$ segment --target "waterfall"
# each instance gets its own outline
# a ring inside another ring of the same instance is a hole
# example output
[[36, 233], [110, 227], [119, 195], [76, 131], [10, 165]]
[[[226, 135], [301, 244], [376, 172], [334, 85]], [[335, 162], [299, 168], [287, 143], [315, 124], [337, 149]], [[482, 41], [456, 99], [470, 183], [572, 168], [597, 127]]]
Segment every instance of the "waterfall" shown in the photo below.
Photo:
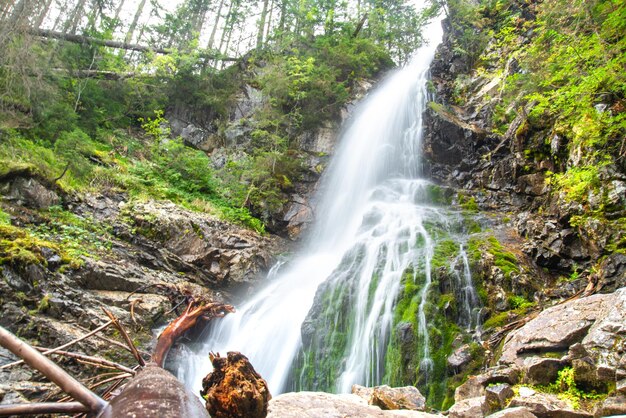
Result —
[[[357, 108], [350, 124], [342, 136], [336, 153], [323, 179], [316, 219], [304, 250], [291, 262], [273, 269], [268, 277], [266, 286], [245, 303], [236, 307], [237, 312], [213, 323], [202, 341], [186, 355], [179, 376], [195, 390], [209, 370], [208, 352], [240, 351], [248, 356], [255, 368], [268, 382], [273, 395], [291, 388], [349, 391], [352, 384], [380, 384], [389, 372], [386, 368], [386, 354], [391, 341], [392, 329], [398, 322], [398, 295], [407, 289], [419, 289], [406, 317], [416, 318], [421, 373], [428, 374], [433, 367], [427, 314], [432, 281], [431, 268], [444, 232], [447, 236], [458, 233], [459, 215], [451, 216], [446, 210], [432, 202], [433, 185], [420, 177], [420, 154], [422, 134], [422, 117], [427, 101], [428, 69], [442, 36], [440, 22], [436, 21], [425, 28], [425, 44], [407, 65], [389, 76]], [[459, 245], [456, 250], [463, 261], [463, 247]], [[475, 301], [470, 298], [468, 304], [470, 311]]]

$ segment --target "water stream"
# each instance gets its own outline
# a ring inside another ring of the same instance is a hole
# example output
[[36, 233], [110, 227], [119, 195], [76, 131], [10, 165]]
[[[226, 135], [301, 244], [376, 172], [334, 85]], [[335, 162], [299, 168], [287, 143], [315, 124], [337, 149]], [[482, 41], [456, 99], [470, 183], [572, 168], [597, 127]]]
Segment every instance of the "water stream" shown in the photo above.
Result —
[[[185, 355], [179, 377], [196, 390], [209, 370], [208, 352], [240, 351], [246, 355], [257, 370], [268, 382], [272, 393], [277, 394], [289, 389], [321, 389], [348, 392], [353, 383], [376, 385], [385, 379], [385, 357], [394, 323], [394, 309], [401, 288], [410, 279], [419, 287], [420, 300], [416, 307], [421, 364], [419, 372], [427, 374], [432, 367], [427, 317], [428, 295], [432, 281], [431, 264], [442, 229], [453, 234], [459, 221], [445, 209], [432, 203], [432, 185], [421, 177], [420, 153], [422, 134], [422, 117], [427, 101], [428, 68], [443, 34], [438, 20], [425, 29], [426, 43], [408, 64], [388, 77], [357, 108], [350, 124], [342, 136], [336, 153], [325, 175], [314, 225], [302, 253], [289, 263], [275, 266], [267, 278], [267, 285], [231, 314], [213, 324], [199, 345]], [[461, 236], [458, 241], [458, 286], [463, 289], [472, 284]], [[476, 302], [475, 293], [468, 289], [463, 303], [468, 311], [464, 325], [468, 330], [477, 324], [472, 317]], [[330, 342], [338, 347], [339, 356], [321, 348]], [[317, 384], [320, 372], [330, 376], [325, 384]], [[336, 356], [335, 362], [322, 358], [323, 354]], [[308, 318], [317, 293], [318, 302]], [[307, 351], [306, 347], [315, 347], [316, 341], [321, 347]], [[306, 371], [308, 363], [315, 371]]]

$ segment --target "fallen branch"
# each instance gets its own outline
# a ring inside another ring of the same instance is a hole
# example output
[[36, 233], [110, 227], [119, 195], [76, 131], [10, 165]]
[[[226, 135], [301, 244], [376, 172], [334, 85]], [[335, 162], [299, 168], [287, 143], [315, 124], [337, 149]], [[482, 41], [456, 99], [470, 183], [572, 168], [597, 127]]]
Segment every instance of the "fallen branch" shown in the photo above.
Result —
[[131, 352], [139, 364], [140, 366], [144, 367], [146, 364], [144, 360], [141, 356], [125, 329], [114, 314], [104, 308], [101, 308], [104, 312], [111, 320], [122, 336]]
[[41, 403], [18, 404], [14, 405], [0, 405], [0, 416], [24, 415], [47, 414], [52, 414], [56, 413], [63, 414], [68, 414], [90, 412], [89, 408], [79, 402], [65, 402], [61, 403], [49, 402], [43, 402]]
[[119, 370], [123, 372], [132, 374], [132, 375], [136, 374], [136, 371], [130, 368], [120, 364], [104, 359], [97, 357], [90, 356], [77, 353], [56, 350], [52, 353], [46, 353], [46, 349], [38, 347], [34, 347], [41, 352], [42, 350], [44, 355], [54, 354], [62, 356], [76, 359], [80, 361], [88, 362], [93, 365], [102, 366]]
[[15, 336], [4, 328], [0, 326], [0, 345], [7, 349], [24, 360], [29, 366], [39, 371], [45, 376], [62, 389], [66, 393], [85, 406], [92, 412], [97, 412], [106, 406], [107, 402], [102, 399], [88, 389], [53, 362], [40, 353], [35, 349]]
[[158, 366], [162, 367], [166, 356], [175, 341], [187, 331], [193, 328], [201, 319], [206, 321], [224, 316], [228, 313], [235, 311], [233, 306], [219, 303], [205, 303], [198, 304], [192, 299], [184, 313], [169, 324], [161, 334], [158, 339], [157, 344], [152, 359]]
[[[95, 45], [104, 46], [118, 49], [131, 50], [142, 52], [152, 52], [160, 54], [169, 54], [175, 52], [175, 49], [154, 48], [154, 47], [111, 40], [107, 40], [88, 36], [54, 31], [46, 29], [31, 29], [29, 34], [45, 38], [57, 39], [73, 43]], [[207, 54], [203, 57], [220, 61], [237, 61], [237, 58], [219, 56], [219, 54]]]
[[[41, 354], [45, 356], [60, 351], [73, 345], [88, 338], [96, 333], [101, 331], [113, 323], [113, 321], [109, 321], [85, 335], [69, 342], [53, 349], [48, 349]], [[1, 366], [0, 369], [1, 370], [24, 363], [24, 360], [20, 360]]]
[[[129, 352], [131, 352], [130, 348], [125, 344], [107, 337], [103, 335], [96, 334], [95, 337], [100, 339], [110, 344], [123, 349]], [[151, 356], [150, 355], [150, 354], [144, 351], [140, 350], [137, 350], [143, 355]], [[87, 331], [87, 330], [80, 326], [81, 325], [76, 325], [76, 327], [85, 331]]]

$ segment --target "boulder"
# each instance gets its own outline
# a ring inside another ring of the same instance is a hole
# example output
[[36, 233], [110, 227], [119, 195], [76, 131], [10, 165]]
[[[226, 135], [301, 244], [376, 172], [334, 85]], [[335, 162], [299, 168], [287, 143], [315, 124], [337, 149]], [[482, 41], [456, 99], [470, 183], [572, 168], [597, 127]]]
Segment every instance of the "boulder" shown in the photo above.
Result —
[[61, 200], [60, 196], [54, 191], [44, 186], [41, 182], [34, 178], [20, 177], [16, 177], [6, 186], [1, 189], [0, 192], [5, 195], [7, 200], [12, 201], [18, 205], [38, 209], [44, 209], [54, 205], [60, 204]]
[[214, 370], [203, 379], [201, 395], [206, 399], [206, 408], [212, 418], [266, 418], [268, 411], [268, 403], [271, 397], [266, 381], [258, 374], [245, 356], [237, 352], [228, 352], [227, 357], [215, 356], [211, 359]]
[[352, 394], [356, 395], [365, 400], [368, 404], [377, 406], [384, 410], [410, 410], [423, 411], [425, 408], [425, 398], [416, 387], [411, 386], [392, 388], [386, 385], [378, 386], [371, 388], [365, 387], [358, 385], [353, 385], [352, 390]]
[[457, 371], [462, 369], [468, 364], [472, 361], [472, 355], [469, 344], [464, 344], [453, 352], [448, 358], [447, 361], [448, 367]]
[[599, 294], [567, 302], [547, 309], [519, 329], [510, 333], [505, 340], [501, 357], [499, 361], [503, 364], [515, 364], [523, 368], [524, 357], [531, 353], [539, 353], [553, 351], [565, 351], [572, 345], [583, 340], [596, 320], [607, 315], [610, 308], [617, 302], [615, 297], [625, 299], [625, 292], [619, 294], [605, 295]]
[[455, 390], [455, 403], [465, 399], [483, 396], [485, 395], [485, 389], [489, 384], [505, 383], [510, 385], [514, 385], [518, 383], [520, 378], [520, 373], [519, 369], [512, 367], [497, 366], [486, 370], [484, 373], [476, 376], [471, 376], [461, 385]]
[[558, 376], [558, 373], [565, 365], [560, 359], [552, 358], [530, 357], [525, 359], [524, 358], [523, 367], [526, 372], [525, 374], [524, 382], [531, 384], [543, 385], [547, 385], [555, 381]]
[[527, 387], [521, 387], [518, 392], [517, 396], [513, 397], [509, 405], [511, 407], [525, 407], [539, 418], [592, 418], [591, 414], [587, 412], [573, 409], [564, 401], [560, 399], [554, 394], [541, 393]]
[[448, 418], [474, 418], [483, 417], [488, 414], [488, 407], [484, 397], [475, 397], [471, 398], [465, 399], [455, 403], [448, 411]]
[[502, 409], [506, 407], [509, 401], [515, 394], [512, 388], [509, 384], [503, 383], [493, 385], [489, 385], [485, 390], [485, 399], [489, 409], [489, 411], [497, 411]]
[[597, 406], [594, 415], [596, 417], [619, 416], [626, 416], [626, 396], [622, 394], [618, 394], [607, 398], [598, 405]]
[[516, 407], [512, 408], [508, 408], [503, 410], [487, 416], [486, 418], [536, 418], [536, 416], [525, 407]]
[[299, 392], [281, 394], [269, 402], [268, 418], [391, 418], [396, 417], [419, 418], [434, 418], [443, 416], [418, 411], [402, 410], [382, 410], [378, 407], [367, 404], [366, 400], [354, 394], [332, 394], [320, 392]]

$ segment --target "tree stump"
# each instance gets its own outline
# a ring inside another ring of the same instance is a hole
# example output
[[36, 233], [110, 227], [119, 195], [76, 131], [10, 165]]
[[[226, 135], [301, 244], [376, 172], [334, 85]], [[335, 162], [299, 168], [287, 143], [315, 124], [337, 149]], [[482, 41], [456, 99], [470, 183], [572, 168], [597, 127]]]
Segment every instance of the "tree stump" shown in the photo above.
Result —
[[211, 354], [211, 359], [214, 370], [203, 379], [203, 389], [201, 393], [206, 400], [206, 408], [212, 418], [266, 418], [268, 410], [268, 403], [271, 397], [266, 381], [258, 374], [245, 356], [238, 352], [228, 352], [226, 358]]

